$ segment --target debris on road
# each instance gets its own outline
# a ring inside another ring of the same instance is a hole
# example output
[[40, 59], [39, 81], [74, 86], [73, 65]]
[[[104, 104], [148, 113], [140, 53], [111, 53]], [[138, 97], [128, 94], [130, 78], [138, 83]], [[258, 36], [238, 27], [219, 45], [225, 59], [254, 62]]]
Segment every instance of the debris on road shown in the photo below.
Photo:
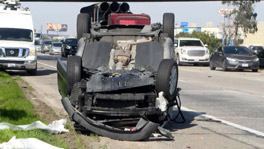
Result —
[[16, 148], [23, 149], [37, 149], [35, 148], [40, 149], [62, 149], [57, 147], [56, 147], [35, 138], [20, 139], [16, 139], [16, 137], [14, 136], [7, 142], [3, 142], [5, 143], [0, 144], [0, 148], [3, 149], [12, 149]]
[[51, 124], [47, 125], [41, 122], [42, 121], [37, 121], [32, 123], [28, 125], [14, 125], [7, 123], [0, 123], [0, 130], [8, 129], [11, 128], [15, 130], [25, 130], [40, 129], [44, 130], [52, 134], [59, 134], [69, 132], [68, 130], [63, 127], [66, 125], [66, 119], [60, 119], [62, 120], [57, 120], [52, 122]]

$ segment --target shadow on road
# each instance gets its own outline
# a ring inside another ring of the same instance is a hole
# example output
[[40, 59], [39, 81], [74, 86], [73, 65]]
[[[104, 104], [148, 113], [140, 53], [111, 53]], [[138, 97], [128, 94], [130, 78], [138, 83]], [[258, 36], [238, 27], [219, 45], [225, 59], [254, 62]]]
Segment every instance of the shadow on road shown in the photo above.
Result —
[[196, 124], [192, 124], [192, 121], [196, 120], [195, 119], [195, 117], [199, 116], [206, 113], [202, 112], [198, 113], [197, 112], [187, 111], [182, 111], [183, 114], [185, 118], [185, 122], [183, 124], [182, 122], [182, 118], [180, 116], [174, 121], [170, 121], [165, 127], [165, 128], [170, 130], [171, 131], [176, 131], [182, 129], [190, 128], [196, 126]]
[[[43, 76], [50, 75], [58, 72], [56, 71], [58, 70], [37, 70], [37, 72], [36, 76]], [[26, 76], [30, 76], [26, 71], [20, 70], [18, 71], [7, 71], [8, 74], [11, 75]], [[34, 77], [33, 75], [32, 77]]]

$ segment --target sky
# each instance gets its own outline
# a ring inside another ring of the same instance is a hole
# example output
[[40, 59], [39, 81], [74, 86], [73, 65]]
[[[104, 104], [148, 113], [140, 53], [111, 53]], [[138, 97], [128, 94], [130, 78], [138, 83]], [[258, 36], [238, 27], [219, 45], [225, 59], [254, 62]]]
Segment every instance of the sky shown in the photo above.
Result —
[[[139, 3], [133, 2], [134, 3], [129, 3], [131, 11], [136, 14], [144, 13], [150, 15], [152, 23], [158, 22], [162, 22], [163, 13], [170, 12], [175, 13], [175, 22], [179, 24], [182, 22], [196, 23], [197, 26], [201, 27], [206, 26], [206, 22], [213, 22], [213, 25], [216, 26], [222, 21], [223, 21], [223, 17], [218, 15], [218, 8], [231, 8], [226, 5], [224, 5], [220, 2], [143, 2]], [[76, 24], [77, 16], [81, 7], [87, 6], [94, 3], [66, 2], [54, 3], [46, 2], [23, 2], [22, 5], [24, 7], [28, 7], [31, 11], [33, 19], [35, 30], [41, 30], [42, 25], [42, 32], [46, 34], [46, 23], [68, 24], [68, 31], [59, 33], [59, 35], [76, 35]], [[257, 19], [259, 21], [264, 21], [264, 1], [255, 4], [255, 12], [258, 14]], [[51, 33], [56, 34], [56, 32], [48, 32]]]

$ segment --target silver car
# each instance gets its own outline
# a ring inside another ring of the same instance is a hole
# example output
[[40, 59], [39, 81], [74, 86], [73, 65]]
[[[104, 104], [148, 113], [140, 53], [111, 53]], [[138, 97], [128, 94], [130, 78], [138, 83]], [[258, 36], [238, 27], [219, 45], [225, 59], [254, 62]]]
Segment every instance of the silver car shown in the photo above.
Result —
[[50, 47], [49, 54], [52, 55], [57, 54], [61, 54], [62, 43], [60, 42], [52, 42], [51, 49]]

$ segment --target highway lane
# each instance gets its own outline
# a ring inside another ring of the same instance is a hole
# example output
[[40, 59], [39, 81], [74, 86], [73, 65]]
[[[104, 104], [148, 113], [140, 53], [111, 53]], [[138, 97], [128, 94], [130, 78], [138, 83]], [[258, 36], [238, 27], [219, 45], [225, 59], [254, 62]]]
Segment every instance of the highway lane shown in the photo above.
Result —
[[[232, 72], [212, 71], [207, 67], [179, 66], [179, 85], [182, 89], [181, 94], [182, 106], [192, 109], [198, 112], [202, 112], [252, 129], [264, 132], [262, 127], [263, 119], [264, 99], [262, 91], [264, 82], [262, 81], [263, 73], [241, 72]], [[108, 142], [109, 148], [122, 148], [126, 144], [128, 149], [130, 145], [139, 148], [170, 148], [174, 147], [183, 148], [188, 144], [188, 146], [201, 147], [205, 145], [210, 148], [217, 146], [221, 148], [264, 148], [263, 139], [254, 135], [238, 129], [218, 123], [202, 121], [200, 120], [199, 113], [194, 113], [187, 110], [184, 113], [188, 123], [182, 124], [169, 123], [168, 127], [171, 130], [178, 130], [175, 132], [173, 131], [173, 135], [178, 138], [176, 141], [163, 143], [155, 142], [149, 142], [144, 144], [137, 142], [130, 143], [130, 142], [115, 141], [108, 138], [104, 138], [100, 141], [107, 144]], [[61, 97], [58, 92], [57, 85], [56, 62], [59, 57], [58, 55], [50, 56], [47, 54], [39, 54], [38, 59], [38, 71], [37, 76], [27, 76], [26, 73], [20, 73], [27, 82], [36, 89], [43, 101], [45, 102], [62, 115], [66, 116], [60, 101]], [[198, 134], [204, 137], [204, 141], [197, 142], [196, 138]]]
[[213, 71], [206, 67], [179, 66], [180, 75], [179, 80], [179, 85], [182, 89], [182, 102], [183, 106], [187, 107], [196, 111], [203, 112], [231, 122], [239, 124], [259, 131], [264, 132], [263, 121], [264, 123], [264, 73], [262, 72], [255, 73], [247, 71], [245, 72], [232, 72], [234, 71], [222, 72], [221, 70]]

